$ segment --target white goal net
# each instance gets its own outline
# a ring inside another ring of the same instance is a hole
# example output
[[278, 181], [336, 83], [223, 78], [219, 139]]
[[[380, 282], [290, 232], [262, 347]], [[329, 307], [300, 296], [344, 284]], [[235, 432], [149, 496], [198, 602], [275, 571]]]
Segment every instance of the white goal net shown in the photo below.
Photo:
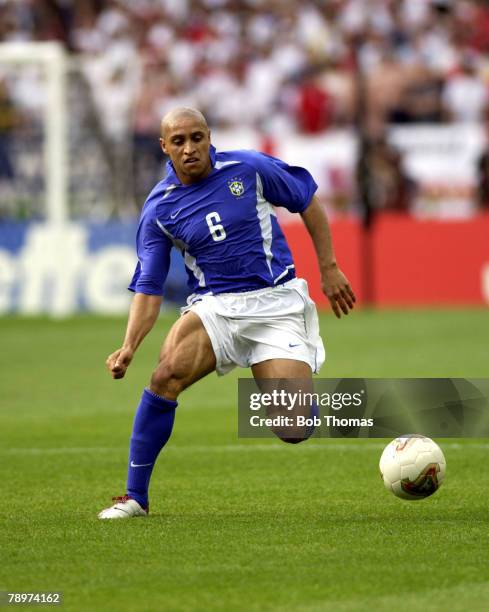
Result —
[[4, 126], [3, 161], [3, 180], [10, 178], [12, 184], [10, 192], [3, 200], [11, 216], [42, 216], [52, 222], [64, 222], [68, 213], [67, 199], [68, 189], [68, 152], [66, 118], [66, 84], [65, 55], [61, 46], [55, 43], [28, 43], [12, 42], [0, 44], [0, 69], [3, 79], [2, 100], [7, 119]]
[[36, 219], [59, 223], [71, 219], [88, 219], [97, 220], [136, 216], [138, 211], [133, 189], [131, 161], [132, 145], [130, 136], [114, 146], [107, 136], [106, 129], [95, 102], [96, 97], [84, 70], [82, 58], [67, 54], [62, 45], [54, 42], [0, 42], [0, 219], [26, 220]]

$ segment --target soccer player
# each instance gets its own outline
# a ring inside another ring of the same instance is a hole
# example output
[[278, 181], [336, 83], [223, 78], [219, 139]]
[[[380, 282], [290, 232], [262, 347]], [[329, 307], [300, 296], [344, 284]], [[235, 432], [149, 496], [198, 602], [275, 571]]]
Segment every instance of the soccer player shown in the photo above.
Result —
[[236, 366], [251, 367], [255, 379], [308, 379], [322, 366], [324, 355], [315, 306], [308, 295], [306, 281], [296, 278], [292, 257], [274, 211], [274, 206], [281, 206], [301, 215], [317, 253], [323, 289], [337, 318], [353, 309], [355, 297], [347, 279], [337, 266], [326, 216], [315, 194], [317, 186], [308, 171], [255, 151], [244, 150], [217, 152], [210, 142], [210, 132], [203, 114], [193, 108], [177, 108], [167, 114], [161, 122], [161, 148], [169, 157], [166, 178], [157, 184], [149, 195], [142, 211], [137, 236], [137, 266], [129, 289], [135, 292], [131, 307], [123, 346], [107, 357], [106, 366], [114, 379], [123, 378], [136, 350], [157, 319], [173, 246], [181, 250], [186, 265], [190, 295], [181, 316], [173, 326], [163, 344], [158, 364], [142, 396], [135, 415], [130, 445], [126, 495], [114, 498], [115, 504], [99, 513], [100, 519], [113, 519], [147, 515], [149, 482], [156, 459], [171, 435], [179, 394], [187, 387], [213, 371], [221, 376]]

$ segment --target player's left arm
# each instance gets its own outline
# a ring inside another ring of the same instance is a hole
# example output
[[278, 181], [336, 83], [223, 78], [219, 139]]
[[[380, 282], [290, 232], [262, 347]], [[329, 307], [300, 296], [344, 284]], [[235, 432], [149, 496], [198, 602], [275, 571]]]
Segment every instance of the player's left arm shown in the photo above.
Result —
[[340, 319], [342, 311], [346, 316], [352, 308], [353, 309], [356, 298], [348, 280], [338, 266], [336, 260], [327, 216], [316, 195], [314, 195], [310, 203], [301, 215], [308, 232], [313, 242], [318, 261], [321, 277], [322, 290], [327, 297], [336, 316]]

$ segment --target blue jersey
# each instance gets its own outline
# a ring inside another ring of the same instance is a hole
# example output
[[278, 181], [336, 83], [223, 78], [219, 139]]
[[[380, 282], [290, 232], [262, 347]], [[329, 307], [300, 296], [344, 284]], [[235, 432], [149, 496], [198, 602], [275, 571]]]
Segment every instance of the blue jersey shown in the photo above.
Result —
[[169, 267], [171, 247], [176, 246], [182, 253], [188, 274], [189, 302], [204, 294], [232, 293], [255, 290], [280, 284], [295, 277], [294, 266], [290, 251], [276, 217], [274, 206], [282, 206], [295, 213], [304, 212], [318, 186], [305, 169], [288, 165], [280, 160], [255, 151], [246, 150], [218, 152], [211, 145], [210, 152], [212, 170], [207, 177], [193, 184], [184, 185], [179, 180], [170, 161], [167, 165], [167, 175], [149, 194], [142, 211], [137, 236], [137, 249], [138, 263], [129, 290], [150, 295], [162, 295]]

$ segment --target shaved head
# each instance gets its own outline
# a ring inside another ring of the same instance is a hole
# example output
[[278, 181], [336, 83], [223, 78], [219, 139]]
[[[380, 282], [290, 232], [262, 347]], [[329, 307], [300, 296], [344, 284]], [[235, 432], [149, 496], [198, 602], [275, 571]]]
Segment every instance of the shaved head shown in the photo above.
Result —
[[197, 109], [189, 107], [178, 107], [165, 114], [161, 121], [161, 137], [164, 138], [168, 130], [174, 126], [178, 122], [183, 119], [190, 119], [197, 123], [201, 124], [204, 129], [208, 130], [207, 121], [202, 113]]
[[161, 121], [161, 131], [160, 144], [164, 153], [169, 156], [179, 180], [184, 184], [191, 184], [206, 177], [212, 170], [212, 165], [210, 157], [210, 131], [204, 116], [199, 110], [189, 107], [177, 107], [166, 114]]

